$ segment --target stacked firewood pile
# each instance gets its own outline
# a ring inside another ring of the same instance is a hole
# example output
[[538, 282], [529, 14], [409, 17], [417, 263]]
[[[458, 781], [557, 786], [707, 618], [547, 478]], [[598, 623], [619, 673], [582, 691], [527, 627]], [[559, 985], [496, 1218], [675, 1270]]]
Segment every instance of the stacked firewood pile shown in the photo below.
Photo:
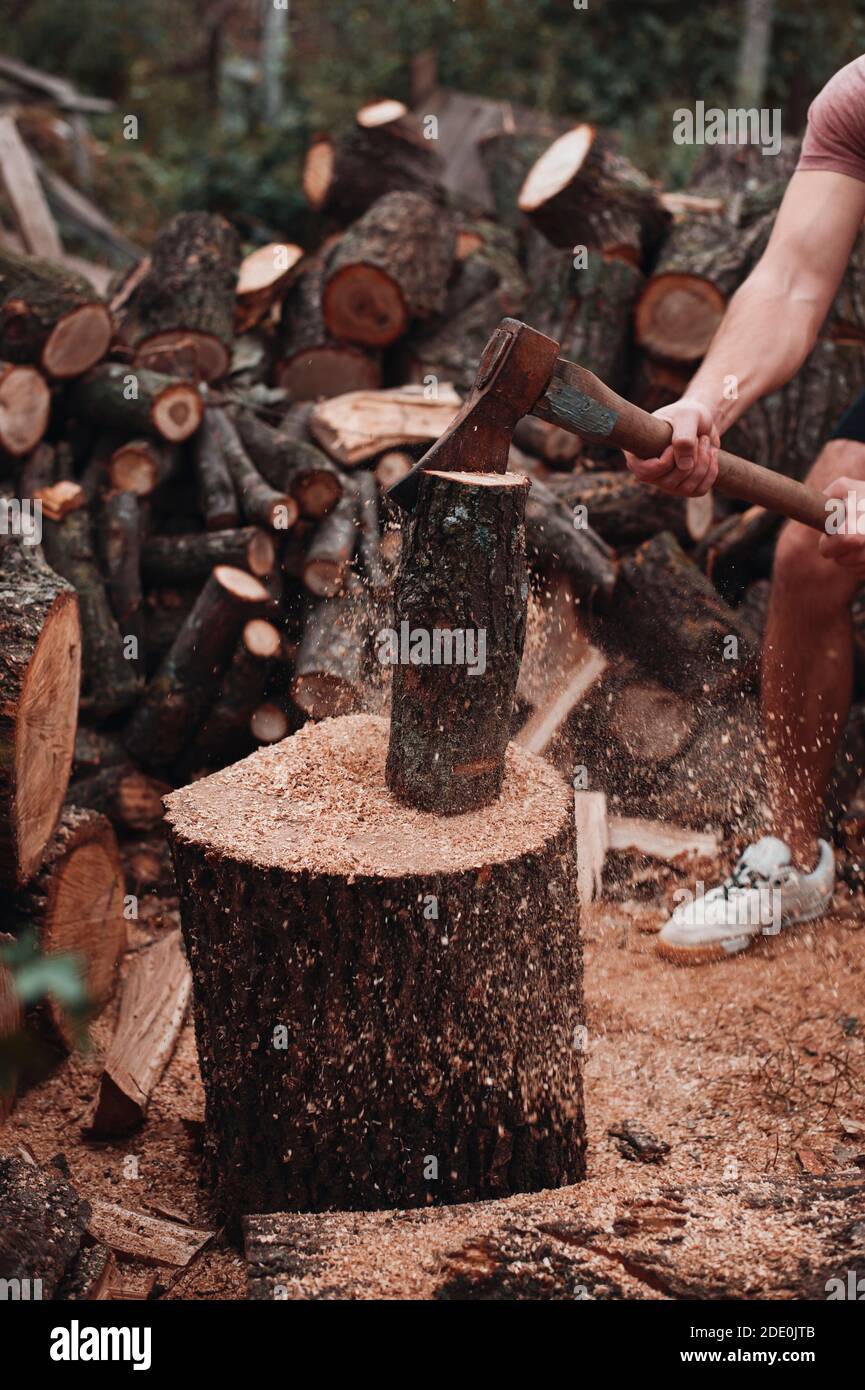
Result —
[[[0, 560], [2, 763], [0, 854], [10, 924], [34, 920], [51, 950], [86, 942], [94, 998], [106, 995], [121, 939], [124, 881], [114, 832], [121, 833], [133, 892], [164, 883], [165, 861], [155, 844], [165, 790], [286, 735], [307, 719], [385, 706], [387, 692], [374, 634], [388, 622], [388, 586], [399, 551], [399, 513], [384, 495], [450, 422], [471, 382], [483, 346], [503, 314], [519, 316], [561, 341], [561, 351], [649, 409], [676, 397], [704, 351], [726, 302], [764, 247], [790, 162], [735, 157], [704, 163], [693, 193], [664, 196], [595, 129], [581, 125], [557, 138], [503, 131], [484, 140], [481, 153], [498, 203], [494, 218], [442, 187], [442, 157], [399, 102], [366, 105], [349, 133], [311, 146], [303, 183], [323, 228], [319, 245], [242, 247], [235, 230], [216, 214], [181, 213], [161, 230], [148, 254], [116, 276], [105, 297], [67, 265], [0, 248], [0, 445], [9, 532], [25, 529], [28, 505], [41, 504], [41, 547], [9, 533]], [[726, 503], [691, 505], [641, 489], [615, 455], [529, 417], [519, 427], [511, 465], [533, 475], [526, 532], [535, 585], [515, 737], [554, 758], [583, 790], [607, 794], [613, 848], [639, 843], [635, 815], [714, 833], [744, 826], [757, 809], [755, 680], [777, 518]], [[865, 373], [861, 246], [816, 349], [792, 385], [747, 413], [730, 447], [799, 476]], [[848, 801], [862, 771], [851, 736], [837, 796]], [[98, 898], [106, 929], [81, 931]], [[71, 858], [86, 851], [89, 876], [69, 873]]]

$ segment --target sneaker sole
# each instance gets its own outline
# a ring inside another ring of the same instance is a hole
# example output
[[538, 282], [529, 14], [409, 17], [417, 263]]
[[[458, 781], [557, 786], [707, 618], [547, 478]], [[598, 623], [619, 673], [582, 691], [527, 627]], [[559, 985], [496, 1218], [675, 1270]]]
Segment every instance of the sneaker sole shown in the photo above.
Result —
[[[700, 965], [732, 960], [746, 953], [758, 941], [765, 937], [762, 932], [752, 937], [749, 943], [738, 950], [731, 952], [725, 949], [721, 942], [695, 947], [688, 947], [670, 943], [659, 937], [655, 948], [658, 955], [669, 962], [678, 965]], [[829, 909], [828, 905], [808, 913], [782, 922], [781, 931], [775, 935], [781, 935], [788, 927], [803, 924], [817, 920], [827, 915]]]

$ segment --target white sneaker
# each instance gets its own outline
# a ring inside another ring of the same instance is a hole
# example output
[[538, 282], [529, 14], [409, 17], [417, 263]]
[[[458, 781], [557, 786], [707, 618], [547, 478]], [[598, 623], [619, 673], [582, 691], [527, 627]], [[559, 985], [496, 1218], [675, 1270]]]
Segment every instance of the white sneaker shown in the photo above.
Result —
[[699, 884], [697, 895], [677, 906], [659, 934], [657, 949], [662, 956], [679, 964], [698, 964], [725, 959], [748, 948], [760, 935], [774, 935], [790, 924], [812, 920], [823, 915], [829, 907], [834, 887], [834, 854], [828, 842], [819, 840], [820, 857], [816, 868], [809, 874], [800, 873], [791, 863], [791, 851], [783, 841], [767, 835], [747, 848], [724, 883], [703, 894]]

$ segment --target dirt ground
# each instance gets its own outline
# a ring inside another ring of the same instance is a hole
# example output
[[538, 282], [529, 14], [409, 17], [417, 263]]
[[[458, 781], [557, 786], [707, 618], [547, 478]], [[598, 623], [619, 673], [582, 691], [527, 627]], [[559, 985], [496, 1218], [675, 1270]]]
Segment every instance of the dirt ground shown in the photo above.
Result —
[[[737, 1181], [768, 1175], [783, 1177], [805, 1172], [829, 1173], [865, 1163], [865, 912], [861, 901], [839, 901], [835, 916], [759, 942], [750, 953], [724, 963], [683, 970], [658, 959], [651, 930], [662, 920], [664, 904], [602, 903], [583, 910], [588, 1034], [586, 1109], [590, 1142], [588, 1179], [579, 1197], [583, 1208], [591, 1191], [600, 1205], [662, 1177], [671, 1182]], [[80, 1194], [212, 1229], [214, 1222], [198, 1178], [203, 1101], [191, 1022], [187, 1023], [174, 1057], [157, 1090], [144, 1129], [124, 1142], [94, 1143], [85, 1134], [104, 1049], [111, 1034], [115, 1004], [95, 1023], [92, 1053], [67, 1059], [44, 1081], [22, 1097], [0, 1136], [3, 1150], [24, 1142], [41, 1162], [62, 1151]], [[184, 1272], [158, 1271], [154, 1294], [177, 1299], [241, 1299], [247, 1295], [243, 1257], [218, 1236]], [[607, 1130], [625, 1120], [636, 1122], [670, 1146], [661, 1165], [643, 1165], [624, 1157]], [[130, 951], [135, 952], [176, 923], [174, 908], [153, 898], [144, 901], [141, 921], [130, 930]], [[118, 1296], [145, 1297], [154, 1271], [122, 1262], [113, 1290]], [[448, 1219], [458, 1242], [461, 1219], [455, 1208]]]

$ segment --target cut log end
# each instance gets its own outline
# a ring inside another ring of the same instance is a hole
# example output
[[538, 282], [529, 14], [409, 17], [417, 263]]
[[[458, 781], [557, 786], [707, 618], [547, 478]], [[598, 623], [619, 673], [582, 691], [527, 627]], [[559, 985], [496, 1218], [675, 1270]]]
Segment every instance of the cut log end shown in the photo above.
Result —
[[726, 299], [711, 283], [696, 276], [677, 274], [663, 274], [652, 278], [641, 295], [636, 310], [636, 339], [643, 348], [659, 357], [676, 362], [693, 362], [704, 356], [726, 310]]
[[20, 457], [34, 449], [43, 437], [47, 427], [51, 402], [50, 391], [40, 373], [33, 368], [0, 364], [0, 448], [13, 457]]
[[332, 275], [325, 286], [323, 297], [323, 312], [329, 330], [333, 336], [375, 347], [389, 346], [408, 330], [410, 316], [400, 288], [388, 274], [374, 266], [356, 263], [344, 266]]
[[101, 303], [84, 304], [61, 318], [47, 339], [42, 352], [42, 366], [49, 376], [59, 380], [70, 379], [81, 375], [102, 360], [108, 350], [113, 332], [113, 321], [108, 308]]
[[327, 345], [304, 350], [280, 363], [276, 371], [276, 384], [288, 392], [293, 401], [305, 401], [338, 396], [354, 390], [376, 390], [381, 384], [381, 371], [377, 360], [358, 349], [347, 346], [332, 346]]
[[289, 721], [284, 711], [278, 705], [271, 703], [265, 703], [257, 708], [250, 718], [250, 732], [257, 742], [264, 744], [274, 744], [285, 738], [289, 730]]
[[212, 334], [184, 329], [176, 329], [156, 334], [140, 343], [136, 355], [136, 364], [141, 367], [169, 375], [185, 377], [195, 381], [216, 382], [226, 374], [230, 365], [230, 353], [225, 343]]
[[521, 212], [531, 213], [557, 195], [568, 186], [582, 166], [594, 140], [595, 130], [591, 125], [581, 124], [554, 141], [533, 166], [527, 175], [518, 199], [518, 206]]
[[236, 291], [238, 298], [254, 296], [279, 286], [290, 273], [303, 255], [302, 247], [291, 243], [271, 243], [259, 247], [245, 258], [240, 267]]
[[312, 143], [305, 158], [302, 176], [302, 185], [305, 196], [311, 207], [317, 211], [325, 206], [332, 181], [335, 161], [333, 141], [328, 137], [322, 137]]
[[282, 641], [279, 631], [268, 621], [264, 619], [253, 619], [248, 622], [243, 629], [242, 638], [245, 648], [254, 656], [264, 660], [274, 660], [280, 655], [282, 647]]
[[160, 392], [154, 401], [152, 409], [152, 421], [157, 432], [169, 442], [178, 443], [187, 439], [198, 429], [202, 421], [204, 409], [203, 401], [195, 386], [179, 382]]

